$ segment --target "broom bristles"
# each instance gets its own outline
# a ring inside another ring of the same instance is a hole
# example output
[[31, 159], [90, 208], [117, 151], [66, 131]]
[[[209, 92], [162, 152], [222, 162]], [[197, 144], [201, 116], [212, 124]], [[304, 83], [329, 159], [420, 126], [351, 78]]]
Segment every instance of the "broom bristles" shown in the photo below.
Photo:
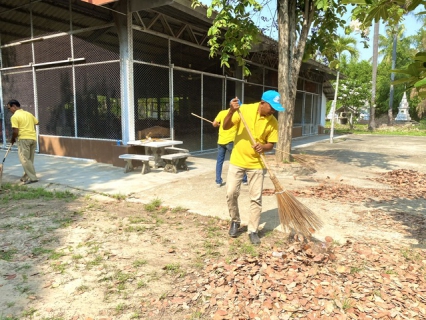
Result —
[[275, 176], [270, 176], [271, 179], [275, 187], [278, 205], [278, 213], [281, 225], [285, 228], [292, 228], [296, 231], [306, 236], [310, 236], [314, 232], [322, 227], [323, 224], [320, 218], [306, 206], [295, 198], [292, 194], [284, 190], [278, 180]]

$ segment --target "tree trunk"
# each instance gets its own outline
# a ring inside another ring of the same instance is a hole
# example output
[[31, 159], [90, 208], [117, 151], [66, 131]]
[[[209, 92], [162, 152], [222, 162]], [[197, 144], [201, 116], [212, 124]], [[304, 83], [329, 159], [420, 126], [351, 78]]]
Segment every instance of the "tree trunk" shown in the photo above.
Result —
[[275, 157], [277, 162], [290, 162], [290, 157], [294, 112], [297, 86], [297, 82], [305, 47], [306, 41], [313, 17], [314, 10], [310, 1], [306, 1], [306, 7], [303, 14], [304, 18], [303, 26], [298, 37], [295, 26], [299, 23], [297, 17], [298, 12], [296, 6], [298, 0], [278, 0], [277, 4], [278, 18], [279, 41], [278, 56], [278, 90], [281, 96], [281, 102], [286, 111], [278, 113], [279, 137], [277, 147], [280, 151], [276, 153]]
[[339, 78], [340, 72], [338, 69], [336, 79], [336, 86], [333, 103], [332, 104], [331, 114], [332, 116], [331, 120], [330, 135], [330, 143], [333, 143], [334, 132], [334, 128], [335, 114], [337, 100], [338, 92]]
[[[395, 73], [393, 71], [391, 74], [390, 94], [389, 99], [388, 120], [388, 122], [389, 126], [393, 124], [393, 107], [394, 91], [394, 87], [392, 83], [393, 82], [395, 77]], [[393, 40], [392, 62], [392, 70], [394, 70], [396, 65], [396, 61], [397, 41], [397, 33], [395, 32]], [[399, 27], [396, 27], [396, 32], [398, 28]]]
[[374, 26], [373, 50], [372, 73], [372, 94], [370, 110], [370, 117], [368, 129], [370, 131], [374, 131], [376, 127], [375, 120], [376, 95], [376, 85], [378, 57], [378, 50], [379, 28], [379, 22], [376, 22]]

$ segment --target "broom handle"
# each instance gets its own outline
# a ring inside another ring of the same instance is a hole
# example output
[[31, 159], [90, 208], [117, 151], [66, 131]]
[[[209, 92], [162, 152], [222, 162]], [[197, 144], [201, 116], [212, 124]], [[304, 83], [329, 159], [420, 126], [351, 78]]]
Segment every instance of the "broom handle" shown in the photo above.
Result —
[[[237, 111], [250, 137], [251, 141], [253, 145], [257, 143], [256, 142], [245, 120], [240, 110], [238, 108]], [[260, 155], [261, 159], [265, 166], [270, 176], [271, 177], [275, 177], [275, 176], [272, 172], [266, 160], [264, 153], [260, 153]]]
[[5, 155], [3, 159], [3, 162], [1, 163], [4, 163], [7, 156], [10, 150], [11, 150], [12, 144], [10, 144]]
[[193, 113], [190, 114], [192, 115], [206, 121], [212, 123], [213, 125], [213, 122], [207, 119]]

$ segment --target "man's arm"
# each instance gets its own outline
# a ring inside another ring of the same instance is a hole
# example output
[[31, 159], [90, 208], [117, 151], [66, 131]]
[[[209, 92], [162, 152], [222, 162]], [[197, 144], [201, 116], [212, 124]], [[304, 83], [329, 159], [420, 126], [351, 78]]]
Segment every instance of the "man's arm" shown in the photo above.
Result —
[[227, 130], [233, 127], [232, 117], [235, 111], [236, 112], [239, 108], [240, 106], [238, 97], [236, 97], [230, 101], [230, 107], [228, 113], [224, 119], [223, 124], [223, 129], [226, 130]]
[[19, 128], [12, 128], [12, 133], [11, 144], [13, 145], [16, 141], [17, 138], [19, 134]]
[[253, 146], [253, 149], [260, 154], [266, 152], [267, 152], [273, 149], [274, 145], [274, 143], [268, 142], [264, 143], [266, 144], [262, 144], [258, 142]]

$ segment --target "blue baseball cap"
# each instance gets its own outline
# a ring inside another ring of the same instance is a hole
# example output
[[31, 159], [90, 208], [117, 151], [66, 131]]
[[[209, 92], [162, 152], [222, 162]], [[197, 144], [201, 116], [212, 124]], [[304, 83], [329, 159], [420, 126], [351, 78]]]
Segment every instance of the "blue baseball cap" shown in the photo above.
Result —
[[277, 111], [285, 111], [285, 107], [284, 109], [280, 102], [280, 95], [277, 91], [273, 90], [269, 90], [264, 92], [261, 99], [271, 105], [272, 108]]

